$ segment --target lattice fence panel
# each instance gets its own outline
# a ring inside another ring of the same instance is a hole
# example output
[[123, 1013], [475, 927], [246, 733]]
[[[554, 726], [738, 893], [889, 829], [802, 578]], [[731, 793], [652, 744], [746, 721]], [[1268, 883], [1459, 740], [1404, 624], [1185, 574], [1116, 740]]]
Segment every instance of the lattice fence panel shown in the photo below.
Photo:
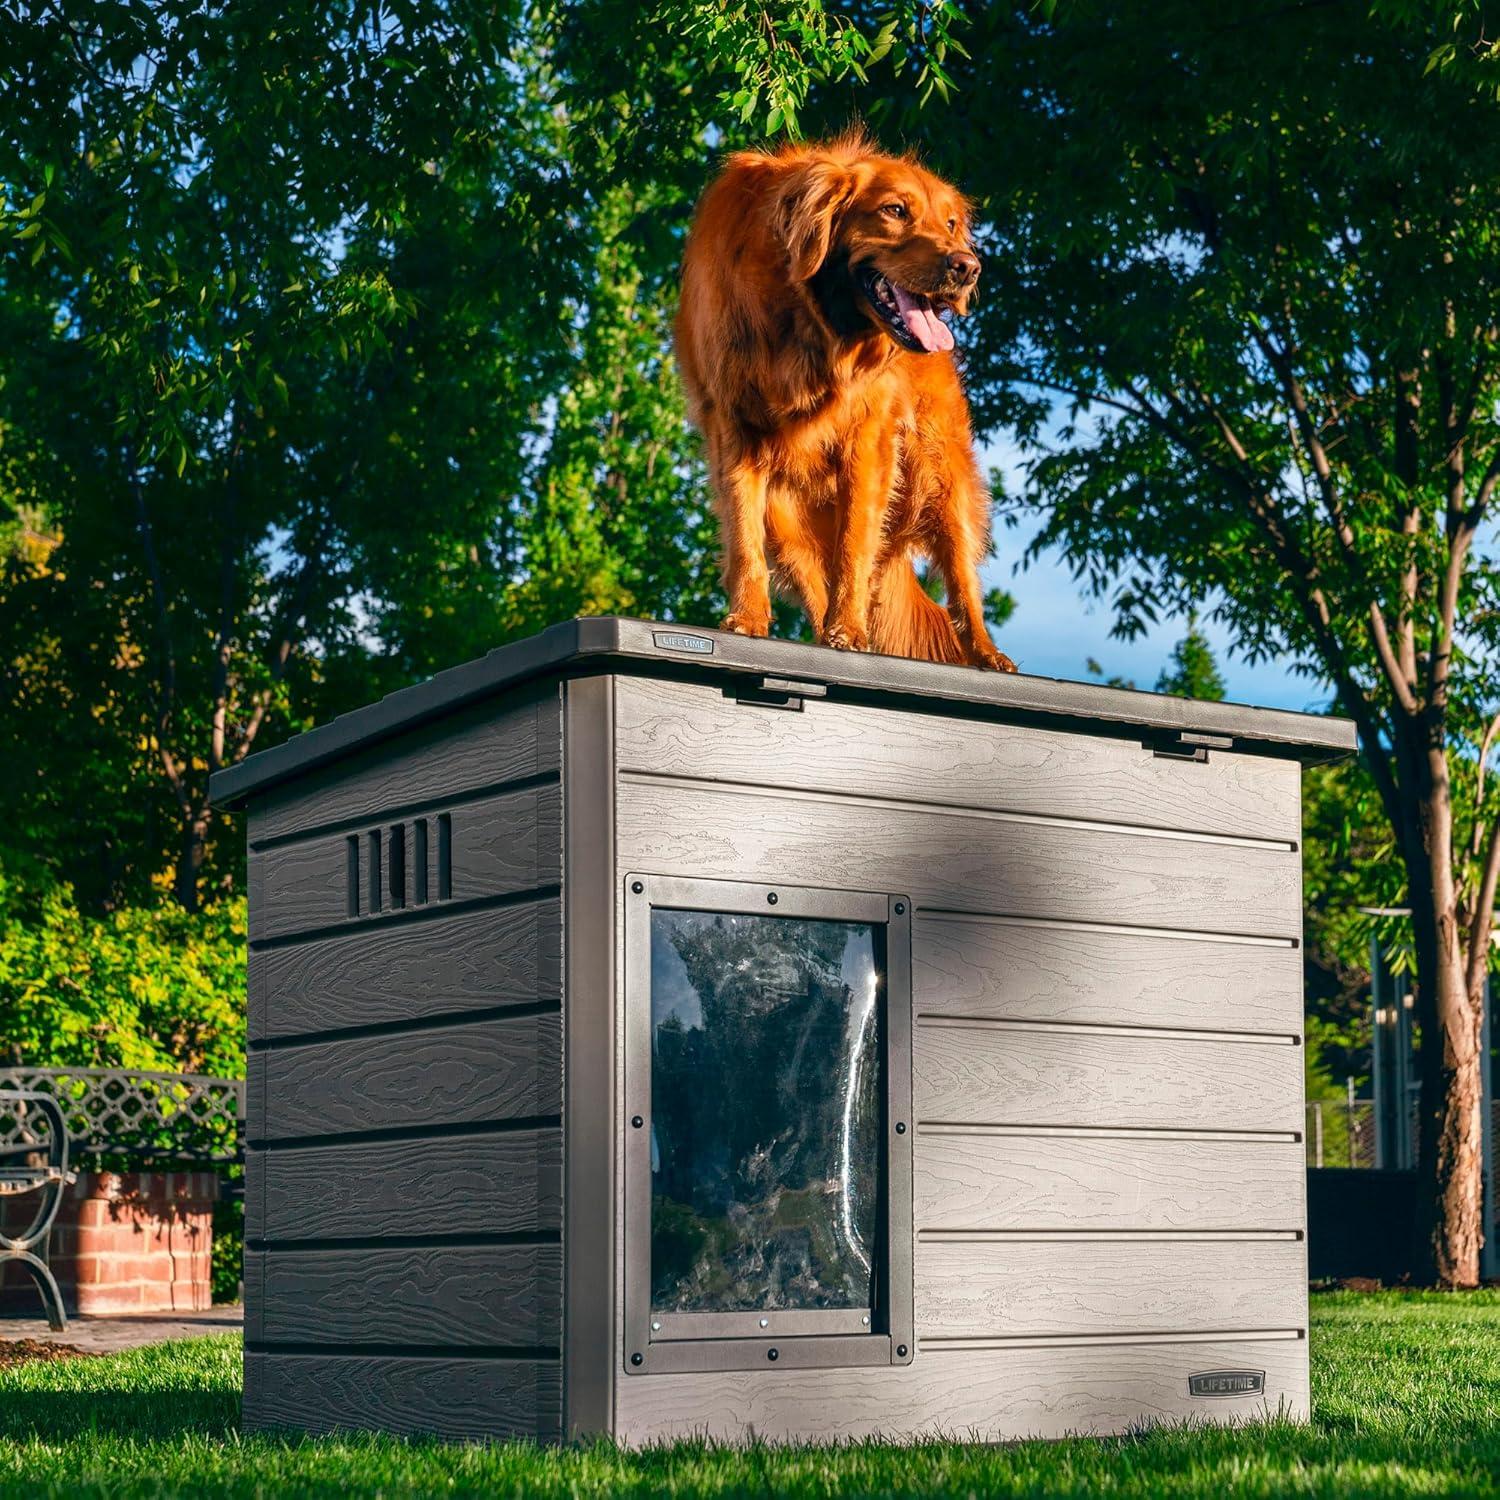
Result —
[[102, 1068], [34, 1068], [22, 1067], [0, 1068], [0, 1145], [34, 1141], [35, 1118], [29, 1121], [23, 1108], [4, 1106], [6, 1090], [29, 1090], [51, 1094], [63, 1107], [71, 1134], [73, 1159], [93, 1158], [98, 1164], [158, 1165], [176, 1162], [198, 1164], [233, 1162], [242, 1155], [244, 1081], [199, 1075]]

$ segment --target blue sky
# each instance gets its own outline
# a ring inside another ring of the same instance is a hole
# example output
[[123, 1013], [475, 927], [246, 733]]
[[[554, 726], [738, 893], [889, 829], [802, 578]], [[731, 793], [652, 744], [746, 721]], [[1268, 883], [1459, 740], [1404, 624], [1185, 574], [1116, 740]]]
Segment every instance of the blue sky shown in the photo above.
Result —
[[[1010, 529], [1002, 525], [996, 528], [998, 555], [984, 571], [985, 584], [1005, 587], [1017, 600], [1017, 609], [1007, 627], [996, 633], [999, 645], [1014, 658], [1023, 673], [1086, 680], [1086, 660], [1097, 659], [1107, 677], [1122, 676], [1149, 690], [1153, 687], [1173, 648], [1187, 629], [1185, 620], [1167, 620], [1145, 636], [1128, 643], [1110, 636], [1112, 617], [1105, 601], [1096, 602], [1086, 596], [1056, 553], [1046, 553], [1017, 570], [1036, 528]], [[1329, 694], [1315, 683], [1296, 675], [1274, 660], [1251, 666], [1229, 654], [1229, 634], [1213, 621], [1202, 621], [1202, 627], [1214, 647], [1231, 700], [1296, 710], [1325, 708]], [[1021, 486], [1015, 450], [1002, 441], [986, 446], [979, 455], [984, 470], [999, 469], [1013, 477], [1012, 492]]]

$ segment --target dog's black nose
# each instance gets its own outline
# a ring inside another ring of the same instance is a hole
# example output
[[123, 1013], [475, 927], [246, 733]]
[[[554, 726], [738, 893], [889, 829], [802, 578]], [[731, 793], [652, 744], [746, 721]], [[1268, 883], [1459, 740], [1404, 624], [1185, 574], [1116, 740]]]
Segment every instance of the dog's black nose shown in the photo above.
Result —
[[947, 264], [950, 272], [962, 286], [968, 286], [977, 281], [981, 267], [979, 259], [972, 253], [965, 251], [955, 251], [948, 256]]

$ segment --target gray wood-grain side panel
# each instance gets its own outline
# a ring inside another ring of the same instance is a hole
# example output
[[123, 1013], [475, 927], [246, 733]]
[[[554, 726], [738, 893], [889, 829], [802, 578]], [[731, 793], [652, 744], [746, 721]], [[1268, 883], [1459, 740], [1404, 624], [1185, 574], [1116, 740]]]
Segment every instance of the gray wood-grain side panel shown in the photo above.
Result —
[[913, 983], [915, 1007], [919, 1014], [1001, 1020], [1028, 1020], [1299, 1035], [1302, 1027], [1302, 961], [1296, 947], [1180, 939], [1150, 934], [918, 914], [913, 926]]
[[389, 1129], [415, 1129], [559, 1114], [561, 1101], [560, 1016], [555, 1012], [456, 1024], [391, 1035], [353, 1038], [251, 1052], [250, 1078], [262, 1077], [265, 1103], [260, 1139], [273, 1140]]
[[798, 714], [737, 701], [713, 686], [621, 677], [616, 692], [617, 745], [620, 768], [712, 780], [879, 796], [1147, 826], [1297, 841], [1300, 837], [1297, 764], [1216, 750], [1204, 764], [1160, 758], [1139, 742], [809, 699]]
[[1307, 1301], [1304, 1246], [1298, 1241], [1001, 1241], [920, 1243], [917, 1247], [914, 1275], [915, 1325], [921, 1351], [932, 1338], [1108, 1335], [1205, 1331], [1226, 1334], [1305, 1328]]
[[556, 896], [499, 907], [464, 911], [384, 925], [352, 925], [348, 933], [267, 949], [252, 949], [249, 956], [249, 1039], [253, 1042], [348, 1028], [404, 1022], [495, 1007], [560, 1001], [560, 906]]
[[249, 1251], [246, 1256], [246, 1279], [256, 1278], [265, 1312], [256, 1338], [266, 1343], [483, 1347], [516, 1350], [556, 1349], [561, 1337], [561, 1250], [558, 1244], [463, 1246], [438, 1244], [421, 1248]]
[[557, 1359], [500, 1359], [316, 1354], [246, 1351], [243, 1423], [248, 1430], [285, 1428], [297, 1431], [371, 1430], [456, 1439], [521, 1437], [554, 1442], [561, 1432], [561, 1367]]
[[933, 1134], [919, 1131], [915, 1151], [914, 1222], [919, 1230], [1256, 1231], [1301, 1229], [1304, 1214], [1305, 1160], [1302, 1143], [1125, 1136], [1095, 1137]]
[[[560, 792], [555, 783], [474, 800], [451, 809], [451, 899], [456, 902], [505, 895], [558, 882], [560, 869]], [[250, 852], [249, 859], [261, 896], [250, 912], [250, 940], [257, 942], [368, 920], [350, 917], [347, 905], [347, 834], [337, 833]]]
[[[1144, 1424], [1195, 1421], [1244, 1422], [1276, 1411], [1280, 1404], [1294, 1418], [1308, 1414], [1307, 1340], [1231, 1340], [1181, 1343], [922, 1351], [909, 1366], [856, 1369], [815, 1369], [621, 1377], [617, 1395], [617, 1437], [631, 1446], [702, 1434], [710, 1438], [823, 1441], [880, 1437], [901, 1441], [937, 1435], [985, 1441], [1121, 1432]], [[1187, 1393], [1190, 1373], [1219, 1370], [1264, 1371], [1264, 1397], [1191, 1398]]]
[[917, 1026], [913, 1040], [914, 1109], [920, 1121], [962, 1124], [1295, 1132], [1302, 1131], [1302, 1050], [1289, 1044], [1178, 1039], [1025, 1030], [1019, 1027], [928, 1026]]
[[441, 801], [479, 789], [558, 770], [559, 708], [555, 686], [545, 695], [502, 708], [489, 702], [359, 753], [257, 801], [252, 843], [348, 822], [374, 820], [395, 809]]
[[[263, 1154], [253, 1150], [246, 1150], [245, 1157], [244, 1237], [248, 1241], [262, 1239], [265, 1234], [265, 1176]], [[247, 1109], [247, 1130], [254, 1130], [264, 1117], [262, 1112], [258, 1117], [252, 1109]]]
[[639, 780], [621, 782], [618, 793], [618, 868], [656, 873], [903, 892], [924, 908], [1286, 938], [1301, 936], [1300, 860], [1292, 851], [1057, 824], [1026, 823], [882, 806], [863, 809], [817, 797], [777, 798], [709, 786]]
[[541, 1129], [275, 1149], [249, 1153], [258, 1160], [265, 1197], [261, 1238], [273, 1243], [332, 1239], [516, 1233], [558, 1230], [561, 1217], [561, 1144], [559, 1128]]

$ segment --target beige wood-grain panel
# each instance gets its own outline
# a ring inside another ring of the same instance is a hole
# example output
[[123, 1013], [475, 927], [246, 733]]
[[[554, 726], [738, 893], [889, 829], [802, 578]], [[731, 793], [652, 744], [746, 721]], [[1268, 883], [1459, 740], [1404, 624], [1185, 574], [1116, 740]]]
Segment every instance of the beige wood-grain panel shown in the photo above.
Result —
[[1141, 1136], [979, 1135], [918, 1133], [914, 1162], [914, 1223], [919, 1230], [1232, 1231], [1295, 1230], [1304, 1223], [1305, 1164], [1303, 1143]]
[[[919, 1351], [910, 1366], [633, 1376], [620, 1373], [616, 1380], [616, 1434], [623, 1443], [636, 1445], [682, 1437], [820, 1441], [882, 1437], [898, 1440], [940, 1435], [989, 1441], [1121, 1432], [1144, 1424], [1182, 1421], [1245, 1422], [1283, 1406], [1296, 1419], [1308, 1414], [1307, 1340], [1227, 1340], [1199, 1342]], [[1188, 1394], [1189, 1374], [1219, 1370], [1263, 1371], [1263, 1397], [1192, 1398]]]
[[918, 1242], [914, 1275], [914, 1324], [922, 1352], [932, 1337], [1040, 1337], [1205, 1331], [1224, 1334], [1305, 1327], [1307, 1293], [1304, 1245], [1298, 1240], [1189, 1240]]
[[906, 893], [920, 907], [1274, 937], [1300, 937], [1301, 899], [1299, 857], [1292, 851], [1057, 824], [1028, 823], [818, 798], [764, 796], [707, 785], [622, 779], [617, 796], [618, 870]]
[[1300, 1035], [1302, 1026], [1302, 967], [1300, 951], [1291, 946], [1180, 939], [1165, 935], [918, 914], [912, 934], [914, 1003], [918, 1013], [1003, 1020], [1029, 1020]]
[[1032, 1031], [1019, 1027], [917, 1025], [913, 1039], [914, 1110], [920, 1122], [1146, 1129], [1294, 1132], [1303, 1130], [1302, 1049], [1287, 1044], [1181, 1039], [1059, 1031]]
[[809, 699], [796, 713], [735, 701], [715, 686], [620, 677], [616, 689], [617, 754], [621, 768], [730, 782], [761, 784], [929, 801], [1026, 813], [1295, 841], [1300, 840], [1299, 768], [1295, 762], [1214, 751], [1204, 764], [1162, 758], [1135, 741]]

